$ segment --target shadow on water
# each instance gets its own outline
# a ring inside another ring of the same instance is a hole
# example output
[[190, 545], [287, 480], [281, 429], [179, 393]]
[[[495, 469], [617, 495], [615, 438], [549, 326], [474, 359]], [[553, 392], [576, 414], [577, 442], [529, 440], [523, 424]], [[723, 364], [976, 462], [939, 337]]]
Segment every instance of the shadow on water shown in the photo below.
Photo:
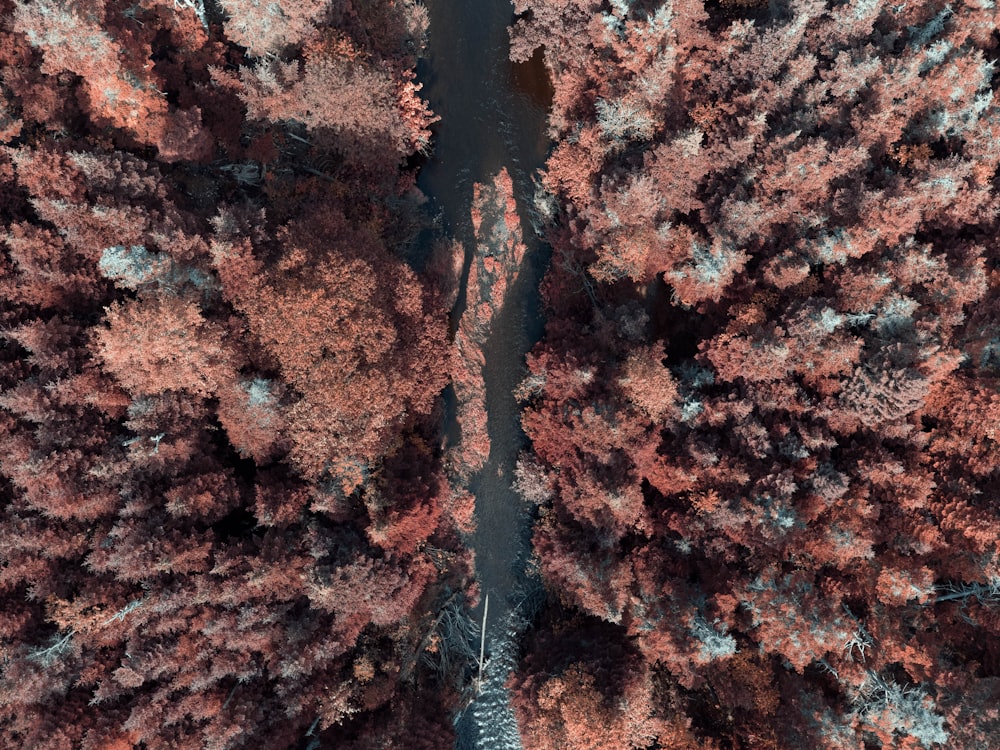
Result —
[[509, 0], [424, 0], [431, 17], [427, 52], [418, 69], [423, 94], [441, 120], [434, 127], [433, 150], [418, 179], [418, 187], [429, 199], [429, 209], [441, 218], [443, 231], [463, 244], [466, 252], [465, 271], [454, 316], [462, 315], [465, 277], [475, 245], [469, 213], [474, 184], [488, 182], [505, 166], [512, 177], [527, 248], [524, 265], [501, 310], [494, 319], [491, 336], [484, 349], [488, 426], [492, 447], [487, 466], [472, 480], [470, 488], [475, 496], [478, 528], [472, 541], [481, 591], [490, 594], [489, 640], [503, 639], [497, 625], [509, 611], [511, 597], [524, 582], [524, 572], [530, 549], [530, 520], [521, 499], [511, 488], [517, 456], [527, 445], [513, 391], [525, 375], [525, 354], [544, 332], [538, 287], [549, 260], [549, 249], [535, 239], [527, 211], [534, 192], [533, 177], [547, 156], [546, 117], [553, 93], [539, 52], [527, 63], [513, 64], [508, 59], [509, 38], [507, 28], [514, 20]]

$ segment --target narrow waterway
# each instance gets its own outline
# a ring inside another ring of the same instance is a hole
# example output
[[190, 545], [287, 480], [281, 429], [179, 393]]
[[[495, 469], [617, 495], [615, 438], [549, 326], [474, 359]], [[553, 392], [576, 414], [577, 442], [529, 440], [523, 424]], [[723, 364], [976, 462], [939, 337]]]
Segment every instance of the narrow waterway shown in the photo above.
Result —
[[[474, 182], [487, 183], [505, 166], [513, 181], [527, 249], [518, 280], [509, 290], [504, 307], [493, 320], [492, 333], [484, 348], [486, 399], [491, 450], [487, 464], [469, 483], [476, 500], [477, 530], [472, 541], [481, 591], [490, 596], [487, 645], [496, 656], [495, 667], [508, 662], [512, 646], [507, 630], [512, 606], [523, 593], [525, 565], [530, 552], [530, 519], [519, 496], [511, 489], [517, 457], [526, 444], [513, 391], [525, 374], [525, 354], [544, 332], [538, 286], [548, 262], [548, 248], [536, 241], [527, 212], [534, 192], [532, 176], [543, 165], [547, 150], [546, 115], [552, 94], [540, 56], [519, 66], [508, 60], [509, 39], [507, 29], [514, 19], [510, 0], [424, 0], [430, 15], [430, 33], [427, 53], [417, 73], [424, 86], [422, 93], [442, 120], [435, 126], [433, 151], [417, 182], [443, 220], [443, 231], [461, 242], [466, 249], [466, 270], [476, 246], [470, 215]], [[459, 747], [504, 747], [466, 725], [490, 709], [486, 703], [499, 697], [483, 695], [466, 713], [460, 728]], [[464, 281], [454, 317], [460, 316], [464, 306]], [[473, 617], [480, 618], [482, 604]]]

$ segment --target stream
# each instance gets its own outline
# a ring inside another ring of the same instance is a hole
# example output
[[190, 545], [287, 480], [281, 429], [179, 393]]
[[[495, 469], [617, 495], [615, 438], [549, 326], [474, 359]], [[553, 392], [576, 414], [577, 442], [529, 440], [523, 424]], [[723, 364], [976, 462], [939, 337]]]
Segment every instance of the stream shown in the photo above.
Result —
[[[471, 541], [482, 598], [490, 596], [486, 643], [491, 662], [478, 698], [465, 710], [458, 723], [458, 748], [521, 747], [503, 683], [516, 657], [516, 634], [512, 625], [518, 598], [531, 594], [525, 571], [530, 552], [531, 519], [522, 499], [510, 488], [518, 455], [527, 445], [513, 391], [525, 374], [525, 354], [542, 335], [544, 325], [538, 287], [549, 260], [549, 249], [536, 239], [527, 210], [534, 194], [533, 173], [543, 165], [547, 154], [546, 118], [552, 93], [540, 53], [525, 64], [510, 63], [507, 27], [514, 21], [510, 0], [424, 0], [430, 16], [429, 44], [418, 70], [423, 95], [441, 120], [434, 127], [433, 150], [416, 183], [443, 221], [443, 232], [461, 242], [466, 252], [462, 285], [453, 318], [456, 322], [464, 309], [465, 278], [476, 245], [470, 215], [473, 183], [488, 183], [505, 166], [512, 178], [527, 251], [517, 281], [508, 291], [505, 304], [493, 320], [491, 336], [484, 347], [487, 423], [492, 448], [486, 465], [468, 484], [476, 499], [477, 529]], [[483, 601], [472, 614], [478, 622], [482, 615]]]

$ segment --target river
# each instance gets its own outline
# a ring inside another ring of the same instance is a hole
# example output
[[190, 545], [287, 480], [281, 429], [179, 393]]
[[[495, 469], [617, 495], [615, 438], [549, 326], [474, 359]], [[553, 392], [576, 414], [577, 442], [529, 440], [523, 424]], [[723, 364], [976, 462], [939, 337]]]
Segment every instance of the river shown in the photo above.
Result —
[[[430, 16], [428, 48], [418, 70], [423, 95], [441, 120], [434, 128], [433, 150], [419, 177], [418, 186], [442, 218], [445, 232], [462, 243], [466, 251], [465, 274], [476, 246], [469, 212], [474, 182], [487, 183], [505, 166], [512, 178], [527, 249], [518, 281], [510, 288], [504, 307], [493, 320], [491, 335], [484, 348], [486, 399], [491, 450], [486, 466], [469, 483], [476, 500], [477, 529], [472, 540], [481, 592], [490, 596], [487, 648], [496, 657], [490, 679], [502, 685], [501, 665], [513, 658], [514, 646], [504, 629], [514, 598], [523, 593], [525, 566], [530, 553], [530, 519], [520, 498], [511, 488], [517, 456], [527, 445], [513, 391], [525, 374], [525, 354], [542, 335], [544, 322], [537, 288], [549, 261], [549, 249], [535, 238], [527, 212], [534, 192], [532, 176], [544, 163], [549, 145], [546, 133], [546, 118], [552, 92], [540, 54], [525, 64], [510, 63], [508, 27], [513, 21], [513, 8], [507, 0], [424, 0]], [[504, 740], [488, 738], [472, 724], [495, 709], [489, 703], [504, 700], [485, 689], [459, 724], [459, 747], [506, 747]], [[464, 276], [454, 316], [457, 321], [464, 307]], [[482, 602], [473, 617], [481, 617]]]

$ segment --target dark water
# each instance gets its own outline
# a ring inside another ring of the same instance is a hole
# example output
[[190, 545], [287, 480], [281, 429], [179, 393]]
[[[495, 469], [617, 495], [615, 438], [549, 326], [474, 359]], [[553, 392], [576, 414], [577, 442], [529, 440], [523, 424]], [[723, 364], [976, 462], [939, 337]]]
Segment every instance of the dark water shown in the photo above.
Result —
[[[527, 250], [518, 281], [509, 291], [505, 305], [493, 322], [492, 334], [485, 348], [486, 403], [492, 450], [487, 465], [470, 483], [475, 496], [478, 526], [473, 542], [482, 593], [490, 595], [489, 638], [502, 638], [497, 626], [509, 610], [509, 599], [523, 581], [524, 564], [529, 552], [530, 523], [521, 500], [510, 488], [518, 453], [526, 446], [518, 407], [511, 393], [524, 376], [524, 355], [541, 335], [543, 325], [537, 287], [548, 261], [548, 249], [535, 240], [527, 212], [534, 190], [531, 176], [543, 165], [547, 150], [546, 116], [552, 93], [540, 55], [527, 63], [515, 65], [508, 60], [508, 27], [513, 21], [513, 8], [506, 0], [424, 0], [430, 15], [430, 35], [426, 56], [418, 70], [424, 94], [441, 120], [434, 129], [433, 151], [417, 183], [443, 218], [444, 230], [466, 246], [466, 268], [475, 246], [469, 214], [474, 182], [487, 183], [505, 166], [513, 179]], [[455, 313], [459, 316], [464, 306], [461, 295]]]
[[423, 168], [417, 185], [441, 208], [448, 228], [460, 241], [472, 240], [468, 209], [474, 182], [487, 182], [505, 165], [521, 192], [518, 198], [528, 199], [531, 194], [531, 174], [543, 164], [547, 151], [546, 116], [552, 93], [540, 54], [526, 64], [509, 63], [507, 26], [513, 21], [512, 5], [505, 0], [424, 0], [430, 15], [429, 44], [417, 71], [423, 94], [441, 120], [435, 125], [431, 161]]

